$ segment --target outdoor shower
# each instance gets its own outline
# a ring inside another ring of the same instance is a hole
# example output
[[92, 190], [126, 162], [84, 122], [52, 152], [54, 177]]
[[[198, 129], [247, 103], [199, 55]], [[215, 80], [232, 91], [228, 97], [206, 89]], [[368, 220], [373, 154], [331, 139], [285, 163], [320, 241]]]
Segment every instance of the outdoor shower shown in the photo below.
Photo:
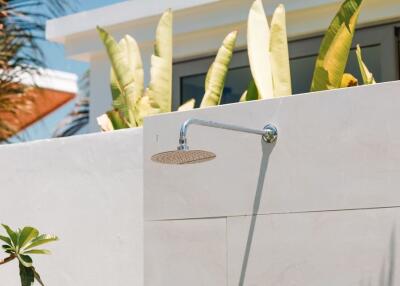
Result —
[[190, 164], [208, 161], [213, 159], [217, 156], [212, 152], [201, 150], [189, 150], [189, 146], [187, 144], [187, 133], [189, 125], [197, 125], [215, 128], [230, 130], [234, 131], [254, 134], [262, 136], [264, 142], [269, 143], [273, 143], [277, 140], [278, 132], [277, 128], [273, 124], [268, 124], [262, 129], [254, 129], [238, 126], [192, 118], [186, 121], [181, 125], [179, 141], [179, 145], [176, 150], [159, 153], [152, 156], [153, 161], [165, 164]]

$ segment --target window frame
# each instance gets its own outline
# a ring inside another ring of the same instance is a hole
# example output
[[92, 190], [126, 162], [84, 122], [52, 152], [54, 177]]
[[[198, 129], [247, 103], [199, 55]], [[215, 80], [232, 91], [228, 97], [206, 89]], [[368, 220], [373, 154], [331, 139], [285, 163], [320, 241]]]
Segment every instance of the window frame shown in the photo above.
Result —
[[[400, 55], [399, 47], [400, 33], [400, 22], [365, 27], [357, 29], [352, 46], [354, 49], [358, 43], [362, 47], [367, 47], [381, 45], [380, 51], [381, 77], [382, 82], [398, 80], [400, 67], [399, 59]], [[173, 68], [173, 90], [172, 107], [174, 111], [182, 104], [181, 85], [182, 78], [190, 76], [201, 75], [207, 73], [209, 67], [212, 63], [215, 56], [209, 56], [180, 62], [175, 62]], [[290, 60], [317, 55], [324, 34], [316, 35], [316, 36], [289, 41], [289, 48]], [[230, 69], [248, 67], [248, 63], [247, 49], [236, 51], [230, 65]]]

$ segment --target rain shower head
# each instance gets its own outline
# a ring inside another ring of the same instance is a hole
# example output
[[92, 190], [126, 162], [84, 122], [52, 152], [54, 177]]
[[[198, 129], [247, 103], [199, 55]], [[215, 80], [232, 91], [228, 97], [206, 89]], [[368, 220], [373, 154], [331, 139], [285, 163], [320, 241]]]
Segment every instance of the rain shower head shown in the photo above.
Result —
[[209, 161], [215, 158], [216, 156], [214, 153], [206, 151], [200, 150], [176, 150], [170, 151], [160, 153], [153, 155], [151, 159], [156, 162], [166, 164], [191, 164]]
[[271, 124], [266, 125], [263, 129], [253, 129], [232, 125], [209, 121], [191, 118], [184, 122], [181, 127], [179, 141], [179, 145], [176, 150], [159, 153], [152, 156], [151, 159], [155, 162], [166, 164], [191, 164], [203, 162], [214, 159], [217, 156], [212, 152], [200, 150], [189, 150], [187, 143], [187, 132], [189, 125], [197, 125], [215, 128], [223, 129], [260, 135], [262, 136], [264, 142], [269, 143], [273, 143], [277, 140], [278, 132], [276, 127]]

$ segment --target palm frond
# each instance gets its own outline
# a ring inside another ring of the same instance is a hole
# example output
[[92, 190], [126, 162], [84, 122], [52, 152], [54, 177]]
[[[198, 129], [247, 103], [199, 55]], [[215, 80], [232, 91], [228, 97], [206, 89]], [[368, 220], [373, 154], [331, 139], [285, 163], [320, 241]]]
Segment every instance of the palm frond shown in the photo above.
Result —
[[72, 111], [68, 114], [66, 118], [60, 122], [53, 134], [53, 137], [65, 137], [74, 135], [89, 123], [89, 107], [90, 101], [89, 97], [90, 91], [90, 73], [88, 69], [81, 78], [79, 84], [79, 96]]
[[[15, 133], [13, 123], [18, 122], [17, 111], [27, 112], [31, 112], [32, 98], [24, 94], [28, 87], [23, 85], [21, 81], [23, 77], [36, 75], [40, 73], [40, 67], [45, 67], [45, 58], [39, 42], [44, 40], [44, 34], [46, 22], [49, 18], [60, 16], [74, 9], [68, 0], [0, 0], [0, 116], [0, 135], [0, 142], [5, 142], [9, 137]], [[15, 115], [11, 121], [10, 115]]]

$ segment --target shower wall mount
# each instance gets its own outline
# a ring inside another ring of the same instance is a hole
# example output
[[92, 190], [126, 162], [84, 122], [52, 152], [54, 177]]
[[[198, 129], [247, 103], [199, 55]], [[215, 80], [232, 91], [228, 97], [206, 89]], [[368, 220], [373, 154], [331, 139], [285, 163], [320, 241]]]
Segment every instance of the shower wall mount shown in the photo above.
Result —
[[151, 157], [152, 161], [165, 164], [190, 164], [208, 161], [213, 159], [217, 156], [212, 152], [201, 150], [190, 150], [187, 144], [187, 136], [189, 125], [196, 125], [208, 127], [228, 130], [245, 133], [260, 135], [265, 143], [275, 143], [278, 137], [278, 129], [272, 124], [268, 124], [262, 129], [255, 129], [249, 128], [228, 124], [211, 121], [202, 120], [200, 119], [192, 118], [185, 121], [181, 126], [179, 139], [179, 143], [177, 150], [164, 152], [156, 154]]

